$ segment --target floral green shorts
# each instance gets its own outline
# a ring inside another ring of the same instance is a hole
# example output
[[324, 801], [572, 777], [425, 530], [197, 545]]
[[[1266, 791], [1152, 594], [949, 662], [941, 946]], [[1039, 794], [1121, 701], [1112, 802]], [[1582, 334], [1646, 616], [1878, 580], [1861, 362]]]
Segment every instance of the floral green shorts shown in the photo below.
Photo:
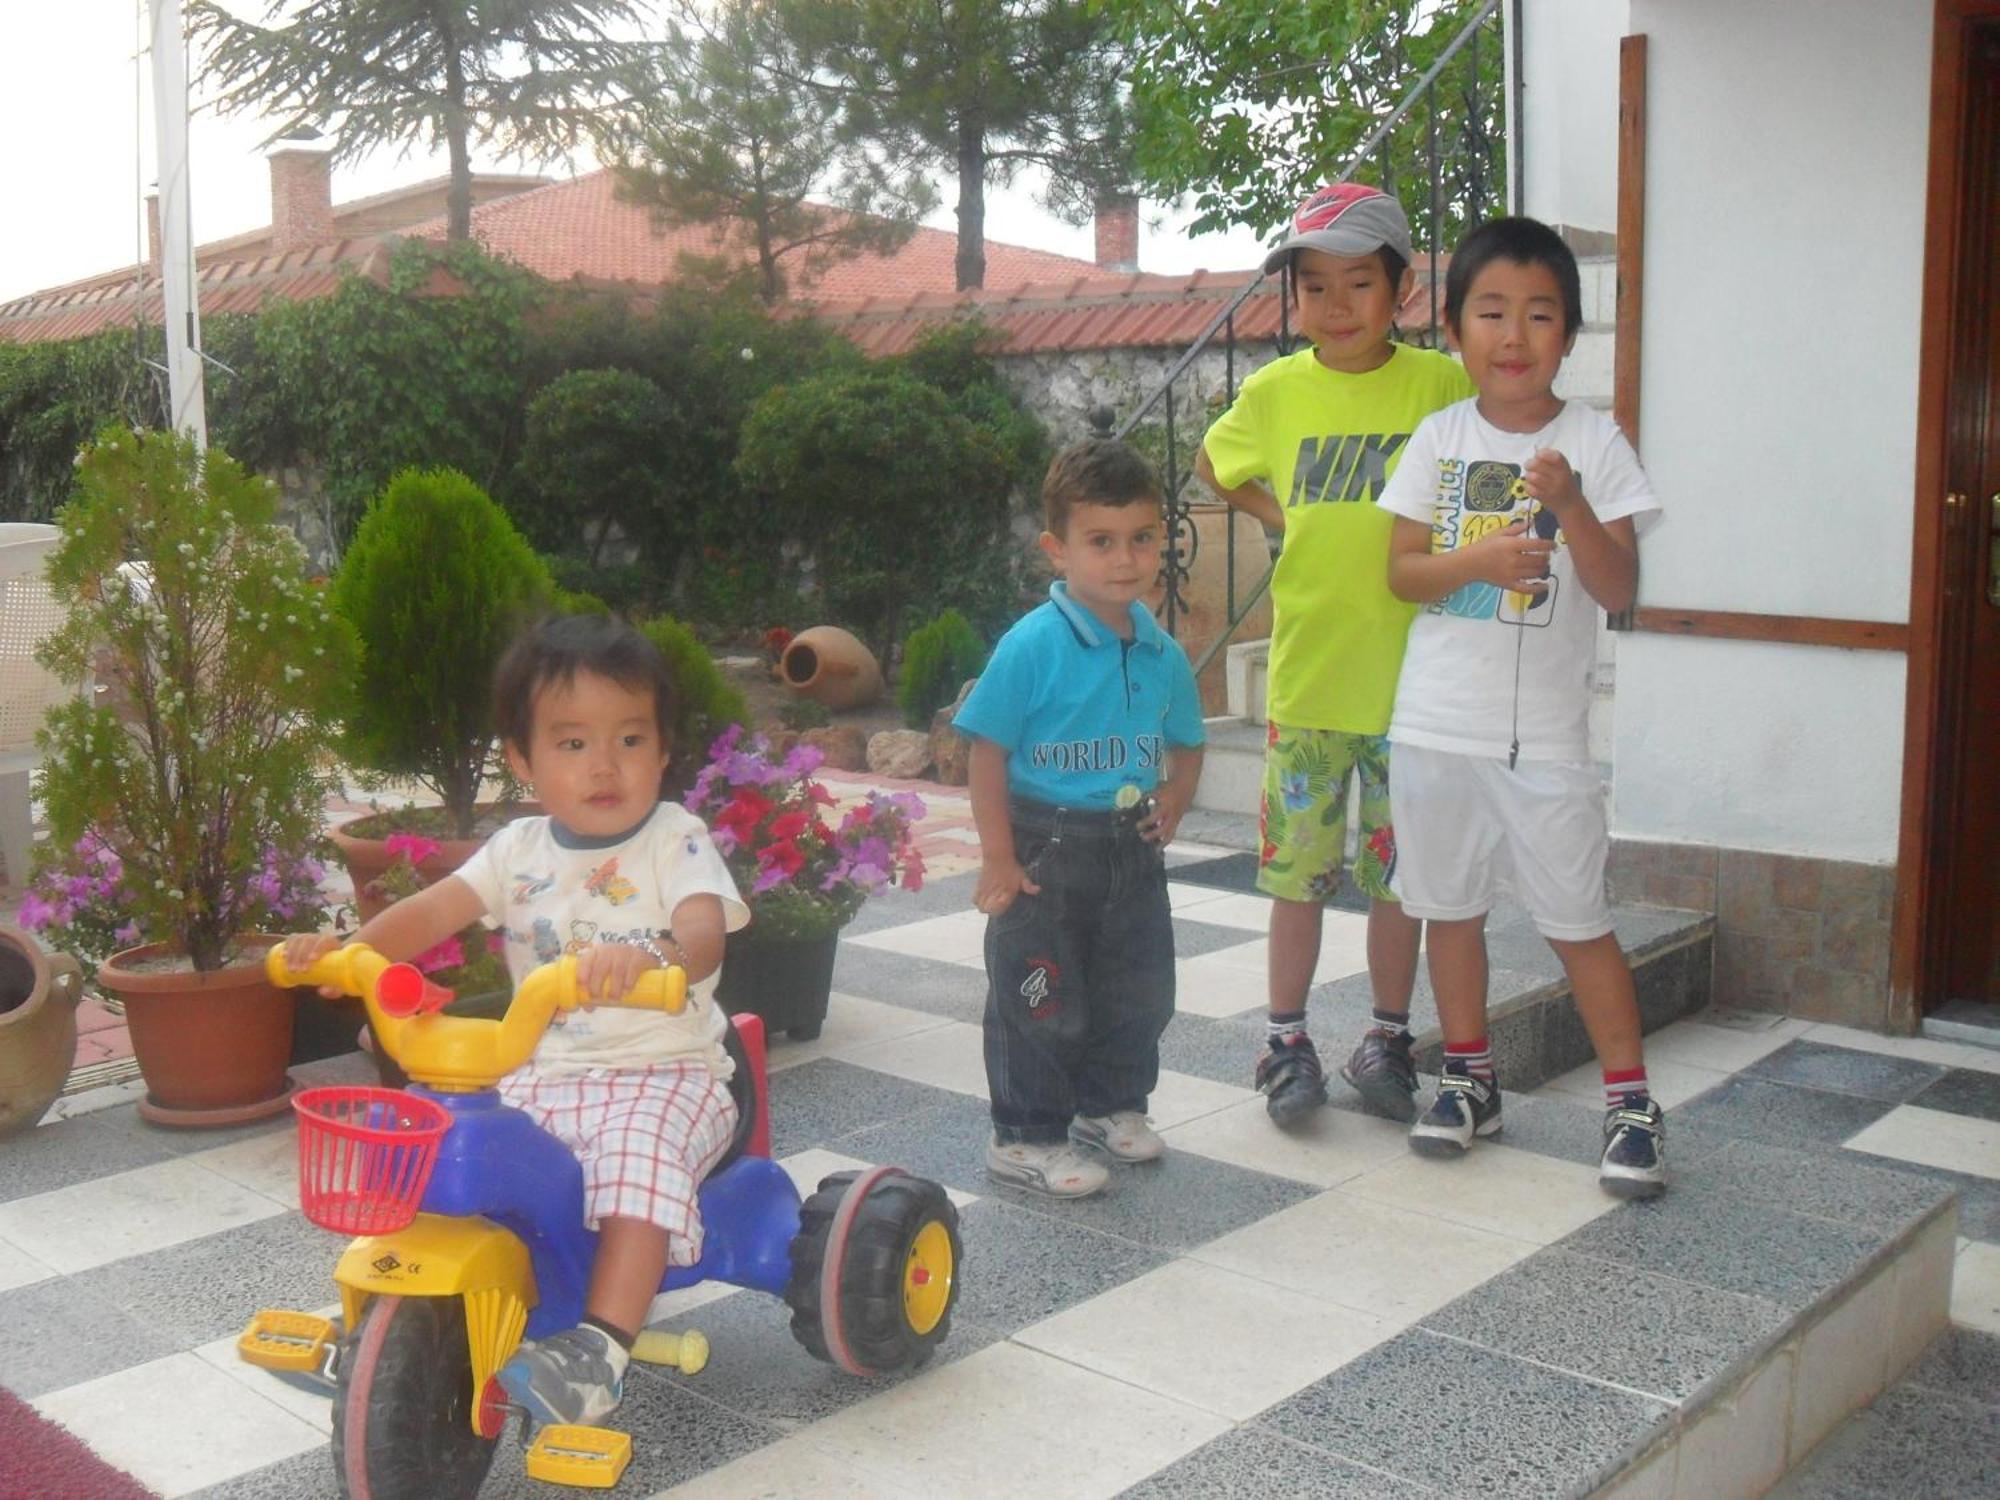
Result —
[[1358, 773], [1360, 784], [1360, 840], [1352, 876], [1357, 888], [1371, 899], [1394, 901], [1389, 885], [1396, 858], [1388, 784], [1389, 746], [1386, 737], [1308, 728], [1286, 728], [1272, 722], [1268, 734], [1260, 812], [1261, 853], [1257, 889], [1284, 900], [1326, 902], [1336, 893], [1344, 860], [1349, 780]]

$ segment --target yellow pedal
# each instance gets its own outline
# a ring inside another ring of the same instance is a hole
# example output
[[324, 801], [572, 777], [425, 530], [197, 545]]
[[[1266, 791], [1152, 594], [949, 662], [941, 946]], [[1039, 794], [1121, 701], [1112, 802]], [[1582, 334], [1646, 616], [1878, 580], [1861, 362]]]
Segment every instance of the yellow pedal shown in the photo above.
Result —
[[609, 1488], [616, 1485], [633, 1457], [630, 1434], [608, 1429], [574, 1425], [550, 1425], [542, 1428], [526, 1454], [526, 1471], [530, 1477], [546, 1482], [585, 1488]]
[[267, 1309], [258, 1311], [236, 1343], [239, 1356], [247, 1362], [267, 1369], [290, 1371], [318, 1371], [324, 1366], [327, 1348], [335, 1338], [335, 1326], [328, 1318], [295, 1311]]

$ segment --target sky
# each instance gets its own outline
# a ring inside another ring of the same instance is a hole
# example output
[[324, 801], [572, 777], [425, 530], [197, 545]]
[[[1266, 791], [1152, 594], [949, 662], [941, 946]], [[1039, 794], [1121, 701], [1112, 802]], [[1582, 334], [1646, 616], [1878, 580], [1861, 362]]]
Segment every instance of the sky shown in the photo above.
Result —
[[[0, 168], [0, 301], [133, 264], [144, 257], [143, 194], [155, 180], [150, 65], [138, 58], [146, 23], [140, 0], [0, 0]], [[264, 226], [269, 222], [269, 177], [259, 144], [272, 125], [246, 116], [226, 119], [198, 107], [190, 126], [190, 192], [196, 245]], [[1190, 239], [1181, 228], [1188, 216], [1148, 201], [1143, 210], [1139, 268], [1156, 272], [1244, 268], [1260, 260], [1261, 236], [1245, 230]], [[987, 237], [1088, 259], [1093, 255], [1092, 229], [1065, 225], [1036, 208], [1027, 184], [988, 190]], [[335, 203], [446, 175], [443, 156], [389, 151], [334, 169]], [[475, 156], [475, 170], [563, 174], [590, 169], [594, 162], [539, 164]], [[955, 183], [940, 182], [942, 208], [926, 222], [951, 230]]]

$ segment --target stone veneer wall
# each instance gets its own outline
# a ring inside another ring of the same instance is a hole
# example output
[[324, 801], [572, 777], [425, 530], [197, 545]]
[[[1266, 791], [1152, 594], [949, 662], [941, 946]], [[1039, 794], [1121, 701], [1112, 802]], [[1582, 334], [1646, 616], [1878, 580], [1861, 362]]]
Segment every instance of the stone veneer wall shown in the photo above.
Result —
[[[1000, 355], [994, 360], [1002, 378], [1048, 429], [1052, 443], [1059, 447], [1091, 433], [1088, 412], [1099, 406], [1109, 407], [1120, 424], [1159, 387], [1184, 348], [1120, 348]], [[1227, 360], [1223, 349], [1213, 345], [1175, 380], [1173, 395], [1176, 436], [1183, 451], [1188, 452], [1227, 402]], [[1238, 342], [1233, 365], [1237, 386], [1252, 371], [1277, 356], [1274, 341]], [[1164, 424], [1165, 404], [1148, 413], [1147, 425]]]
[[1891, 1013], [1889, 982], [1890, 931], [1896, 885], [1895, 867], [1709, 846], [1613, 840], [1609, 876], [1612, 899], [1711, 911], [1716, 915], [1713, 991], [1716, 1002], [1879, 1030], [1908, 1032], [1913, 1018]]

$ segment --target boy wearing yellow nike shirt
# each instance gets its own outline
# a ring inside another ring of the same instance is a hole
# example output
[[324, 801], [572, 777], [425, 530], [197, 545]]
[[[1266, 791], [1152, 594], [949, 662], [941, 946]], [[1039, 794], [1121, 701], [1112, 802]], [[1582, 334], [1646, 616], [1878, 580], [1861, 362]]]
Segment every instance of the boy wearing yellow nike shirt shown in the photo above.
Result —
[[1375, 502], [1419, 420], [1474, 393], [1462, 366], [1446, 355], [1391, 342], [1395, 313], [1414, 285], [1410, 232], [1398, 201], [1374, 189], [1345, 183], [1321, 188], [1305, 200], [1264, 270], [1288, 272], [1307, 349], [1273, 362], [1246, 379], [1233, 405], [1206, 433], [1196, 472], [1227, 501], [1284, 536], [1271, 587], [1275, 618], [1268, 669], [1268, 715], [1258, 888], [1271, 896], [1268, 1042], [1255, 1073], [1274, 1122], [1299, 1124], [1327, 1098], [1320, 1060], [1306, 1029], [1306, 1000], [1320, 949], [1323, 907], [1338, 887], [1344, 856], [1349, 781], [1360, 776], [1361, 828], [1353, 879], [1370, 900], [1367, 939], [1374, 1022], [1341, 1072], [1371, 1109], [1407, 1123], [1416, 1113], [1408, 1018], [1422, 923], [1405, 916], [1388, 887], [1396, 852], [1389, 810], [1386, 734], [1413, 607], [1392, 595], [1385, 582], [1391, 525]]

